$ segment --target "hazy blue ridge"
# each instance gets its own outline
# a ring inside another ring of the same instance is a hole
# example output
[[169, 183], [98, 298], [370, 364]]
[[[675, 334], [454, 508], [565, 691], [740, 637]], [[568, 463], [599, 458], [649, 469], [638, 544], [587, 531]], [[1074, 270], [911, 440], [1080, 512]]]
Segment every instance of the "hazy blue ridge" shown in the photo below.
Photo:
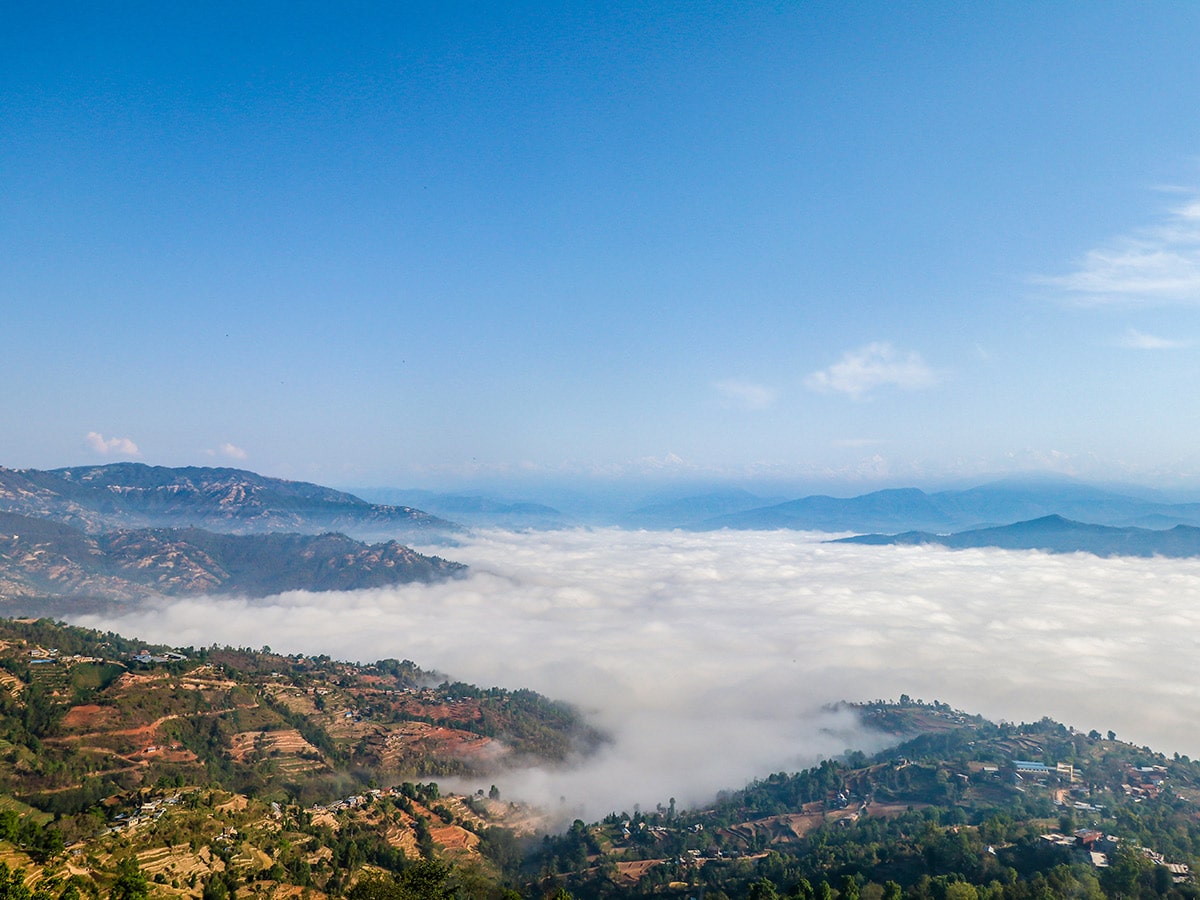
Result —
[[1057, 514], [1005, 526], [976, 529], [945, 535], [921, 531], [911, 531], [892, 535], [870, 534], [838, 539], [830, 542], [876, 545], [903, 545], [936, 544], [952, 549], [993, 548], [1044, 551], [1054, 553], [1084, 552], [1103, 557], [1120, 556], [1185, 558], [1200, 556], [1200, 528], [1180, 524], [1167, 530], [1156, 530], [1134, 527], [1117, 527], [1071, 521]]
[[699, 495], [669, 499], [641, 506], [622, 516], [618, 522], [624, 527], [658, 529], [687, 528], [718, 516], [731, 515], [762, 507], [767, 503], [767, 499], [744, 490], [716, 491]]
[[584, 525], [616, 525], [624, 528], [658, 530], [802, 530], [894, 534], [907, 531], [946, 533], [1029, 520], [1055, 514], [1074, 520], [1121, 527], [1169, 528], [1179, 524], [1200, 525], [1200, 503], [1171, 503], [1154, 496], [1138, 496], [1138, 488], [1120, 490], [1058, 479], [1029, 477], [1008, 479], [962, 489], [929, 492], [916, 488], [892, 488], [849, 497], [820, 494], [785, 500], [738, 487], [712, 485], [691, 494], [677, 488], [638, 498], [605, 496], [602, 491], [582, 497], [560, 491], [555, 499], [544, 496], [551, 486], [530, 490], [531, 497], [513, 498], [487, 493], [448, 493], [422, 489], [356, 488], [353, 492], [374, 502], [415, 507], [468, 526], [547, 530]]
[[503, 528], [516, 530], [537, 529], [549, 530], [567, 527], [577, 523], [574, 517], [550, 505], [529, 500], [508, 500], [477, 494], [442, 493], [428, 490], [385, 488], [363, 488], [355, 490], [359, 495], [384, 504], [419, 507], [429, 513], [474, 528]]
[[731, 528], [736, 529], [789, 528], [805, 530], [842, 531], [853, 530], [938, 529], [952, 527], [953, 520], [923, 491], [913, 488], [883, 490], [845, 499], [822, 495], [815, 495], [770, 506], [712, 518], [700, 524], [703, 529]]
[[1002, 481], [967, 489], [929, 493], [914, 488], [885, 490], [847, 498], [818, 495], [712, 517], [690, 526], [700, 531], [725, 528], [755, 530], [784, 528], [802, 530], [876, 532], [895, 534], [908, 531], [946, 533], [1029, 520], [1052, 515], [1109, 526], [1170, 528], [1176, 525], [1200, 525], [1200, 503], [1177, 504], [1127, 495], [1088, 485], [1068, 482], [1038, 482]]

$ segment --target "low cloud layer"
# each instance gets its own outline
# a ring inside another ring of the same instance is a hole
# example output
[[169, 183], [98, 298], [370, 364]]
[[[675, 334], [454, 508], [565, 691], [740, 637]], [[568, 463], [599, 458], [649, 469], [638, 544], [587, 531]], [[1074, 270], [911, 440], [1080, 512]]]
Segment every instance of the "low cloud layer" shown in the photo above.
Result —
[[590, 816], [677, 799], [685, 806], [774, 771], [795, 769], [850, 747], [872, 748], [852, 717], [823, 708], [836, 701], [912, 695], [1019, 722], [1047, 715], [1084, 729], [1096, 728], [1165, 751], [1200, 755], [1200, 681], [1196, 677], [1194, 646], [1200, 615], [1200, 562], [1060, 556], [1026, 552], [821, 544], [815, 536], [788, 532], [660, 533], [582, 530], [533, 534], [485, 533], [449, 555], [473, 566], [469, 579], [441, 585], [343, 593], [292, 593], [255, 601], [221, 598], [175, 601], [121, 616], [88, 617], [83, 623], [177, 645], [227, 643], [361, 660], [403, 656], [477, 684], [527, 687], [577, 703], [616, 739], [608, 750], [568, 772], [525, 772], [497, 781], [506, 795], [563, 802], [565, 812]]

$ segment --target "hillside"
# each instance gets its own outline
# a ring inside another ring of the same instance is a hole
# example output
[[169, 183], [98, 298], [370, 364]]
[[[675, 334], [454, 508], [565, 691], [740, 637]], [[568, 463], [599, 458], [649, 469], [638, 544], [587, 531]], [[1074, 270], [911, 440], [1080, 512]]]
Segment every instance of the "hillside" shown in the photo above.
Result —
[[1120, 742], [1113, 733], [1081, 732], [1047, 719], [1031, 724], [993, 723], [937, 703], [927, 704], [902, 697], [899, 703], [878, 701], [854, 707], [867, 723], [894, 735], [897, 746], [871, 759], [856, 751], [803, 772], [771, 774], [700, 809], [677, 809], [673, 800], [650, 811], [621, 811], [593, 824], [580, 822], [544, 847], [535, 862], [548, 884], [560, 885], [578, 897], [747, 897], [756, 900], [1048, 900], [1055, 898], [1196, 898], [1200, 891], [1193, 874], [1200, 859], [1200, 764]]
[[[100, 779], [128, 789], [167, 778], [218, 784], [228, 789], [257, 794], [284, 787], [292, 794], [318, 796], [352, 773], [367, 773], [379, 780], [407, 775], [488, 774], [525, 760], [559, 761], [599, 740], [570, 708], [527, 691], [483, 690], [422, 670], [410, 661], [385, 660], [367, 666], [242, 649], [148, 647], [138, 642], [40, 620], [0, 620], [0, 706], [10, 753], [0, 764], [0, 785], [35, 806], [62, 811], [79, 804]], [[37, 746], [37, 754], [24, 755], [21, 746]]]
[[[232, 648], [166, 648], [41, 620], [0, 620], [0, 894], [13, 899], [13, 877], [45, 897], [65, 900], [135, 886], [133, 897], [231, 896], [240, 887], [270, 896], [335, 895], [367, 873], [397, 872], [445, 883], [454, 863], [455, 878], [492, 886], [515, 853], [515, 840], [534, 826], [530, 811], [500, 799], [489, 779], [512, 765], [561, 765], [570, 755], [589, 753], [602, 740], [572, 709], [529, 691], [474, 688], [393, 658], [366, 665]], [[430, 775], [476, 778], [484, 787], [469, 795], [444, 795], [435, 783], [416, 780]]]
[[[938, 703], [875, 701], [850, 707], [871, 727], [892, 736], [893, 748], [870, 759], [857, 751], [800, 772], [772, 774], [690, 810], [664, 798], [654, 809], [615, 811], [599, 823], [576, 822], [561, 835], [540, 835], [537, 814], [484, 786], [505, 767], [531, 761], [560, 766], [603, 740], [570, 709], [533, 693], [459, 685], [394, 658], [363, 666], [242, 648], [163, 648], [46, 621], [0, 621], [0, 893], [13, 900], [265, 897], [364, 900], [492, 900], [643, 897], [773, 900], [1037, 900], [1200, 896], [1192, 874], [1200, 858], [1200, 764], [1044, 719], [1032, 724], [993, 723]], [[419, 776], [459, 774], [481, 787], [456, 795]]]
[[342, 535], [263, 534], [241, 535], [219, 534], [194, 528], [121, 530], [90, 534], [57, 522], [0, 512], [0, 599], [65, 598], [127, 600], [152, 596], [215, 593], [262, 596], [289, 590], [344, 590], [438, 580], [464, 573], [465, 566], [433, 556], [424, 556], [392, 540], [369, 545]]
[[310, 533], [339, 532], [409, 539], [456, 531], [455, 524], [410, 507], [372, 504], [357, 497], [314, 484], [272, 478], [239, 469], [195, 467], [170, 468], [132, 463], [44, 470], [0, 468], [0, 511], [54, 520], [94, 533], [121, 528], [194, 527], [219, 532], [240, 533], [293, 532]]

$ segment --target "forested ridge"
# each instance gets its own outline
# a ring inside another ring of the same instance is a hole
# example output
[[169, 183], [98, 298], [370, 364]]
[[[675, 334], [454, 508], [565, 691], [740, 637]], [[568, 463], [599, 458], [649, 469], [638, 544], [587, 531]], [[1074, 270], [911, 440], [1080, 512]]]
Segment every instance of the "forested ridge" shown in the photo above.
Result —
[[1055, 897], [1198, 897], [1193, 872], [1200, 855], [1200, 765], [1183, 756], [1170, 757], [1122, 742], [1111, 732], [1079, 732], [1053, 721], [996, 724], [937, 703], [925, 704], [905, 697], [899, 702], [877, 702], [856, 707], [866, 720], [897, 735], [897, 746], [872, 758], [856, 751], [799, 773], [775, 773], [724, 795], [704, 809], [678, 810], [673, 800], [652, 811], [618, 812], [591, 826], [579, 821], [565, 834], [546, 841], [538, 858], [539, 874], [584, 898], [641, 895], [859, 900], [1024, 900]]

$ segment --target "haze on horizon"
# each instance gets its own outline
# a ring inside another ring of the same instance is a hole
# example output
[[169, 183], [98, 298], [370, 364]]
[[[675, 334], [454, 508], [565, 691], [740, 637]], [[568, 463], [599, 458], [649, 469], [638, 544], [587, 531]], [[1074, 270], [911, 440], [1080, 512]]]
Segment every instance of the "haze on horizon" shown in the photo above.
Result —
[[1200, 472], [1197, 355], [1200, 332], [1200, 8], [1187, 4], [996, 5], [839, 3], [696, 5], [487, 4], [463, 7], [366, 2], [338, 8], [270, 2], [257, 4], [13, 5], [0, 35], [0, 301], [3, 305], [0, 465], [42, 468], [126, 459], [165, 465], [222, 464], [327, 484], [407, 487], [570, 482], [601, 491], [619, 483], [762, 483], [844, 488], [977, 481], [1021, 471], [1189, 489]]

